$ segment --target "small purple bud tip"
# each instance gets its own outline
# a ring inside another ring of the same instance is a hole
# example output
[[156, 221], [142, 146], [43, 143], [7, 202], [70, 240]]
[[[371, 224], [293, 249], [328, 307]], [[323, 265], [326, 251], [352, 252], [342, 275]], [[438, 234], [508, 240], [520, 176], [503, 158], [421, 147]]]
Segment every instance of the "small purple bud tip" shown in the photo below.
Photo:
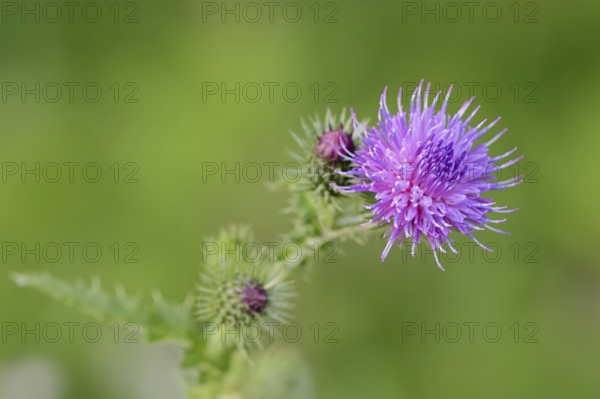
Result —
[[343, 127], [341, 125], [338, 129], [332, 130], [325, 133], [321, 136], [315, 146], [314, 151], [319, 158], [327, 162], [339, 162], [344, 160], [344, 155], [348, 156], [354, 153], [355, 147], [351, 135], [343, 131]]
[[247, 313], [251, 314], [255, 314], [260, 313], [264, 310], [267, 305], [268, 301], [268, 296], [267, 292], [263, 286], [253, 281], [249, 281], [251, 282], [246, 283], [245, 289], [242, 300], [247, 306]]

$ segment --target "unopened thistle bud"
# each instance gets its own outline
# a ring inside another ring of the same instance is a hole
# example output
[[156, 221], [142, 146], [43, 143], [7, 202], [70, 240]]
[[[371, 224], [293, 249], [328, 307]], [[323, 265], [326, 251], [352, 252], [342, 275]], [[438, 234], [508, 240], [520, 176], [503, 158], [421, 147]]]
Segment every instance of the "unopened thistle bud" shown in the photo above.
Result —
[[[235, 276], [220, 282], [220, 287], [216, 287], [215, 294], [211, 300], [213, 304], [204, 303], [204, 309], [214, 308], [214, 313], [211, 321], [215, 321], [221, 323], [241, 324], [249, 323], [255, 316], [264, 312], [268, 303], [268, 293], [262, 284], [248, 278], [244, 278], [239, 276]], [[219, 284], [216, 280], [211, 282]]]
[[321, 136], [319, 138], [314, 148], [315, 154], [323, 161], [333, 163], [343, 162], [347, 157], [352, 155], [355, 149], [352, 137], [349, 133], [344, 132], [344, 128], [341, 123], [337, 129], [328, 131]]
[[332, 197], [339, 196], [340, 192], [331, 188], [332, 183], [338, 186], [345, 186], [349, 180], [346, 176], [342, 176], [338, 172], [347, 172], [351, 166], [351, 159], [355, 151], [355, 145], [353, 135], [354, 128], [352, 124], [352, 120], [343, 109], [339, 116], [328, 111], [323, 119], [318, 117], [302, 122], [304, 135], [292, 134], [299, 147], [292, 155], [302, 166], [302, 178], [294, 181], [293, 186], [294, 191], [313, 191], [328, 202], [332, 200]]
[[[233, 262], [207, 262], [201, 268], [201, 281], [198, 287], [196, 301], [197, 310], [196, 315], [200, 322], [214, 323], [225, 325], [229, 328], [243, 329], [252, 326], [267, 329], [266, 321], [272, 321], [285, 322], [288, 318], [288, 310], [292, 307], [289, 301], [294, 295], [293, 284], [291, 280], [286, 277], [285, 269], [277, 265], [261, 263]], [[245, 245], [244, 238], [253, 236], [247, 229], [230, 229], [220, 233], [219, 238], [225, 242], [240, 242]]]

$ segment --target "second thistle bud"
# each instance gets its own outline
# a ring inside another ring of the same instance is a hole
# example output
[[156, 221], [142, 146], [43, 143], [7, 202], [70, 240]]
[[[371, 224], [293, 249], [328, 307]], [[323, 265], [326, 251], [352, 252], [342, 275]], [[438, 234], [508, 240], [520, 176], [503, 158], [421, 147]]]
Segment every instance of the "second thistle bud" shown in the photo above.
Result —
[[355, 149], [351, 134], [344, 132], [342, 124], [339, 128], [325, 132], [322, 136], [320, 136], [314, 148], [315, 154], [322, 160], [326, 162], [335, 163], [343, 161], [345, 156], [348, 156], [354, 153]]
[[217, 314], [217, 321], [225, 323], [239, 323], [246, 324], [251, 321], [254, 316], [263, 313], [268, 303], [268, 294], [264, 286], [256, 281], [235, 276], [235, 277], [223, 282], [221, 286], [217, 290], [216, 302]]
[[[291, 307], [290, 299], [294, 294], [293, 283], [288, 277], [288, 269], [278, 264], [265, 263], [227, 262], [212, 263], [208, 262], [201, 266], [201, 279], [197, 288], [196, 303], [196, 319], [203, 323], [214, 323], [224, 328], [239, 331], [250, 326], [266, 328], [264, 321], [283, 321], [289, 318], [288, 312]], [[252, 232], [238, 227], [220, 232], [218, 240], [227, 244], [243, 246], [252, 240]], [[244, 346], [250, 342], [235, 342]]]
[[268, 301], [268, 295], [266, 289], [260, 284], [254, 281], [249, 281], [245, 284], [245, 288], [242, 295], [242, 302], [246, 304], [247, 306], [246, 312], [250, 314], [262, 313], [267, 305]]

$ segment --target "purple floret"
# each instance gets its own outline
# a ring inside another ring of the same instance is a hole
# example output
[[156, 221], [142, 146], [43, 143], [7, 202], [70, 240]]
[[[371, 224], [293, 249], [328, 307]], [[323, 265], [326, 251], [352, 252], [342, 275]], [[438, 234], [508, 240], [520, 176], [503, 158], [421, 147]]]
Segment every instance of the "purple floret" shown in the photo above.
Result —
[[255, 314], [260, 313], [264, 310], [267, 305], [268, 301], [268, 295], [266, 290], [263, 286], [258, 283], [252, 281], [247, 283], [246, 284], [245, 289], [243, 293], [242, 301], [247, 305], [247, 312], [250, 314]]
[[319, 158], [327, 162], [338, 162], [343, 161], [345, 157], [353, 153], [355, 149], [353, 140], [350, 134], [343, 131], [342, 127], [337, 128], [339, 129], [332, 130], [325, 133], [319, 138], [315, 146], [314, 151]]

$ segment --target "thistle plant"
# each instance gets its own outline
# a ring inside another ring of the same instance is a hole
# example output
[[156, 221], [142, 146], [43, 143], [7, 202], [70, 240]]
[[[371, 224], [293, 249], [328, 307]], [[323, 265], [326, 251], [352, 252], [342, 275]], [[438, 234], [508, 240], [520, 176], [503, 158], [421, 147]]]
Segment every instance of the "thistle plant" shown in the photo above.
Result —
[[[309, 374], [298, 356], [266, 343], [264, 339], [239, 339], [245, 329], [253, 328], [257, 336], [265, 337], [278, 332], [267, 326], [292, 320], [295, 281], [310, 270], [312, 249], [349, 239], [363, 243], [368, 233], [380, 232], [388, 240], [381, 258], [386, 259], [391, 247], [411, 238], [414, 247], [426, 238], [434, 252], [437, 265], [443, 270], [436, 251], [454, 250], [450, 233], [456, 231], [479, 243], [472, 231], [486, 229], [503, 232], [489, 225], [504, 221], [490, 218], [489, 213], [508, 213], [515, 210], [499, 206], [482, 195], [491, 190], [504, 189], [520, 183], [521, 177], [501, 182], [490, 181], [489, 174], [511, 165], [521, 158], [517, 158], [498, 166], [494, 164], [512, 154], [514, 150], [499, 156], [488, 156], [488, 149], [505, 131], [480, 144], [475, 143], [497, 123], [470, 125], [478, 109], [465, 118], [466, 112], [473, 100], [467, 101], [454, 116], [448, 113], [449, 91], [438, 110], [439, 92], [429, 104], [430, 86], [421, 84], [412, 96], [409, 113], [404, 112], [398, 96], [399, 112], [392, 115], [387, 107], [385, 91], [381, 98], [378, 124], [369, 127], [369, 123], [343, 111], [338, 116], [328, 111], [323, 119], [317, 117], [302, 122], [303, 134], [291, 134], [298, 145], [292, 156], [301, 166], [299, 179], [294, 183], [281, 180], [277, 186], [289, 192], [290, 202], [286, 210], [293, 222], [292, 230], [280, 237], [280, 241], [293, 243], [301, 250], [297, 259], [290, 261], [281, 249], [272, 257], [259, 256], [260, 262], [238, 261], [211, 257], [201, 264], [198, 282], [182, 304], [167, 302], [157, 290], [146, 297], [129, 295], [122, 287], [112, 292], [104, 291], [96, 280], [91, 284], [66, 282], [43, 273], [20, 273], [13, 276], [18, 285], [36, 288], [105, 322], [123, 321], [138, 323], [140, 338], [147, 342], [168, 340], [177, 343], [184, 352], [181, 364], [189, 398], [310, 398], [312, 393]], [[252, 229], [242, 226], [233, 226], [222, 230], [207, 241], [223, 243], [227, 247], [253, 243]], [[224, 336], [214, 332], [223, 330], [230, 332]], [[470, 165], [483, 166], [469, 170]]]

